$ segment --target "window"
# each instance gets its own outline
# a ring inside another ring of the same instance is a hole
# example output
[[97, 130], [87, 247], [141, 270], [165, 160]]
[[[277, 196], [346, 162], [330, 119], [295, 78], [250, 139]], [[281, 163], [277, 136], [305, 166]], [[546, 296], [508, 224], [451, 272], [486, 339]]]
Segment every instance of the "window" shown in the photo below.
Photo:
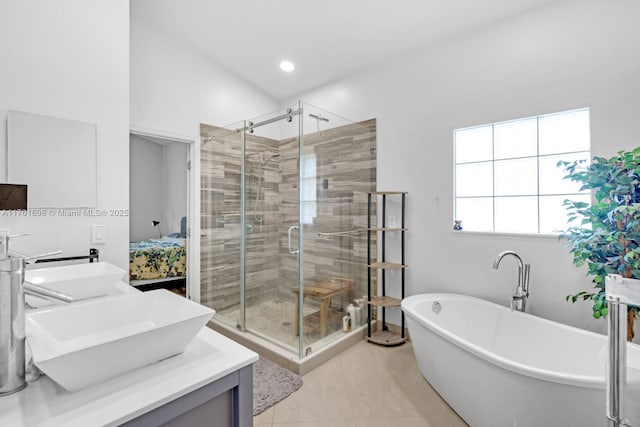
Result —
[[302, 155], [301, 164], [301, 176], [302, 180], [301, 191], [302, 216], [301, 221], [302, 224], [313, 224], [313, 221], [317, 215], [317, 206], [316, 167], [316, 157], [315, 153]]
[[590, 158], [589, 108], [454, 130], [455, 157], [454, 178], [455, 220], [462, 220], [463, 230], [511, 233], [552, 234], [567, 228], [566, 211], [562, 204], [565, 199], [590, 202], [590, 192], [580, 190], [579, 184], [563, 179], [565, 172], [556, 166], [559, 160], [568, 161]]

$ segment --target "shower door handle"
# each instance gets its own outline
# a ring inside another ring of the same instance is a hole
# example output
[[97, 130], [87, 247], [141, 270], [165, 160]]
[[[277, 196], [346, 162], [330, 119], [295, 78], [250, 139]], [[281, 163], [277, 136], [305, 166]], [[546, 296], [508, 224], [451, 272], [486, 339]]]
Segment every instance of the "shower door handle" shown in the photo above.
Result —
[[299, 230], [299, 226], [290, 226], [288, 230], [288, 245], [289, 253], [292, 254], [297, 254], [300, 252], [299, 249], [294, 250], [292, 246], [292, 234], [294, 229], [295, 229]]

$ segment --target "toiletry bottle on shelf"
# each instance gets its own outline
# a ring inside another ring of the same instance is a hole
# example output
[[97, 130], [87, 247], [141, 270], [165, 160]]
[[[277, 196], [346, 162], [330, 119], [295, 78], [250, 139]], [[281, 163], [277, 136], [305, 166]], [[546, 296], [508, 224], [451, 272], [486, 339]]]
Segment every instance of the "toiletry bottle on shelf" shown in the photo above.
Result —
[[361, 326], [363, 324], [362, 319], [362, 305], [360, 300], [356, 300], [355, 311], [355, 319], [354, 326], [357, 327]]
[[345, 332], [349, 332], [351, 328], [351, 320], [348, 313], [342, 318], [343, 324], [343, 331]]
[[352, 328], [355, 327], [357, 327], [355, 311], [355, 308], [353, 304], [349, 304], [347, 307], [346, 311], [350, 318]]

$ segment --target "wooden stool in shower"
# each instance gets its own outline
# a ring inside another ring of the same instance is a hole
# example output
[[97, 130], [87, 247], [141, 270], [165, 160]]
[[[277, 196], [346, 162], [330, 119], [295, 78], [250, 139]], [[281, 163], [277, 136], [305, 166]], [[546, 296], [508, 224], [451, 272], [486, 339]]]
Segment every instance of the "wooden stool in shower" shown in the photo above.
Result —
[[[353, 301], [354, 284], [353, 279], [349, 279], [338, 277], [331, 277], [325, 281], [304, 286], [303, 291], [303, 302], [305, 297], [317, 298], [320, 302], [320, 311], [304, 317], [304, 323], [311, 328], [315, 329], [319, 328], [321, 337], [327, 336], [328, 323], [330, 314], [330, 306], [332, 297], [342, 293], [346, 293], [348, 300]], [[300, 326], [298, 321], [299, 299], [296, 295], [295, 301], [294, 324], [294, 332], [297, 337], [299, 334]], [[291, 288], [298, 295], [299, 288]], [[340, 317], [345, 313], [340, 312]]]

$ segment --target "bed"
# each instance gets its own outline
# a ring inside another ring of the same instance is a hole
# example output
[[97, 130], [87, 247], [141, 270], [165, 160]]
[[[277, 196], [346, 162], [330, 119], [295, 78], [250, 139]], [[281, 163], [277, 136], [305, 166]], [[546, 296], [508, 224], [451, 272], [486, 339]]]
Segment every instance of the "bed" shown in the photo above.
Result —
[[173, 280], [186, 278], [186, 239], [181, 237], [170, 237], [169, 236], [156, 239], [152, 239], [139, 242], [131, 242], [129, 249], [130, 280], [132, 285], [148, 284], [151, 282], [160, 282], [164, 279]]

